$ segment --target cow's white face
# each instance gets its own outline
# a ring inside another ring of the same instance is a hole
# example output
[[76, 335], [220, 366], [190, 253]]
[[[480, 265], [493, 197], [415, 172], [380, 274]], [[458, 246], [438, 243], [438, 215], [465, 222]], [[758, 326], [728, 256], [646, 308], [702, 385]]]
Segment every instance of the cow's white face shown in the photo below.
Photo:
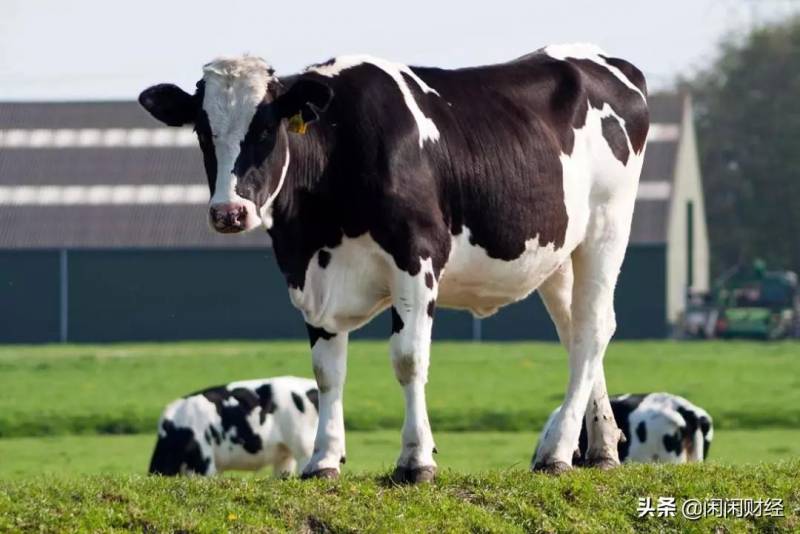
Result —
[[269, 173], [264, 177], [253, 176], [253, 173], [263, 173], [262, 166], [275, 144], [278, 122], [271, 123], [266, 117], [260, 116], [258, 121], [253, 120], [257, 114], [266, 115], [267, 89], [270, 82], [274, 83], [269, 67], [262, 61], [252, 58], [243, 58], [247, 60], [218, 60], [204, 66], [202, 109], [207, 119], [207, 124], [195, 125], [203, 152], [213, 152], [215, 162], [207, 170], [211, 195], [209, 206], [209, 218], [212, 228], [220, 232], [229, 233], [250, 230], [261, 224], [259, 195], [269, 180]]
[[290, 162], [286, 130], [281, 127], [282, 120], [300, 113], [307, 123], [317, 118], [314, 109], [324, 109], [332, 96], [329, 87], [312, 80], [300, 80], [285, 92], [269, 65], [260, 58], [245, 57], [217, 59], [206, 65], [194, 95], [190, 95], [174, 85], [162, 84], [148, 88], [139, 96], [139, 102], [157, 119], [171, 126], [193, 124], [202, 150], [210, 193], [208, 217], [213, 230], [223, 233], [237, 233], [250, 230], [262, 224], [268, 228], [271, 224], [271, 206], [284, 182]]

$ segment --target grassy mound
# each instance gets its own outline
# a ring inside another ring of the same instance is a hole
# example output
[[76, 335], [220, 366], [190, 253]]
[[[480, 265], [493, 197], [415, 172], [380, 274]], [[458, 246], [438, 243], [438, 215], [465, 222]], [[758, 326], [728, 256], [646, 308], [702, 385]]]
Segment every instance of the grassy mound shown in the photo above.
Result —
[[[158, 531], [207, 532], [232, 531], [257, 532], [287, 531], [300, 532], [489, 532], [577, 532], [766, 531], [796, 531], [800, 525], [800, 461], [732, 468], [708, 464], [680, 466], [628, 466], [612, 471], [578, 470], [556, 479], [515, 469], [463, 476], [446, 470], [432, 487], [396, 487], [383, 475], [344, 476], [340, 481], [316, 481], [218, 478], [212, 479], [167, 479], [138, 476], [36, 479], [0, 483], [0, 531], [89, 531], [119, 529], [152, 532]], [[687, 498], [705, 499], [718, 498], [783, 499], [784, 517], [738, 518], [708, 517], [693, 521], [682, 516], [681, 505]], [[673, 517], [636, 517], [640, 497], [675, 497], [678, 507]]]

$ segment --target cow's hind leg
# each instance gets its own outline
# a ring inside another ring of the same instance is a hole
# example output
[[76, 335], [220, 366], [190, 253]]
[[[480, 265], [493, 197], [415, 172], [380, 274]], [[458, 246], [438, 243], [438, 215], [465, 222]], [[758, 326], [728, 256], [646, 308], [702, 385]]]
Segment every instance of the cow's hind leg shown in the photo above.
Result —
[[[605, 443], [600, 421], [613, 421], [613, 416], [607, 392], [603, 367], [600, 364], [586, 411], [585, 420], [586, 433], [591, 437], [587, 439], [582, 430], [580, 441], [584, 448], [588, 440], [588, 451], [575, 449], [572, 460], [586, 458], [584, 465], [603, 468], [612, 467], [619, 464], [616, 444]], [[574, 279], [571, 261], [567, 261], [558, 268], [539, 288], [540, 297], [556, 327], [561, 342], [569, 351], [571, 339], [571, 304]], [[548, 424], [545, 431], [552, 425]]]
[[309, 327], [309, 332], [312, 348], [312, 361], [319, 392], [319, 416], [313, 454], [303, 471], [302, 477], [336, 478], [339, 474], [340, 464], [345, 455], [345, 437], [343, 407], [343, 390], [346, 373], [346, 357], [348, 334], [344, 332], [335, 334], [328, 333], [320, 329]]
[[435, 477], [436, 463], [433, 458], [435, 447], [427, 413], [425, 390], [428, 374], [431, 334], [437, 289], [437, 283], [430, 260], [423, 261], [421, 271], [414, 276], [399, 270], [395, 271], [392, 292], [393, 297], [392, 316], [391, 357], [395, 374], [404, 391], [405, 403], [405, 417], [402, 433], [402, 450], [397, 462], [397, 467], [392, 477], [395, 482], [404, 483], [430, 482]]
[[625, 440], [623, 433], [617, 426], [611, 407], [609, 396], [607, 392], [605, 376], [601, 358], [596, 373], [596, 377], [586, 410], [585, 416], [587, 436], [586, 466], [602, 469], [609, 469], [620, 465], [618, 447], [619, 442]]
[[573, 272], [571, 260], [567, 260], [538, 288], [538, 292], [556, 328], [560, 340], [564, 347], [569, 350], [571, 334], [571, 306], [573, 286]]
[[569, 351], [570, 377], [564, 403], [553, 424], [541, 441], [533, 462], [533, 469], [556, 473], [569, 469], [572, 457], [578, 442], [581, 425], [590, 398], [599, 397], [598, 409], [590, 412], [588, 461], [592, 464], [604, 466], [617, 463], [616, 446], [620, 435], [608, 404], [602, 369], [602, 362], [606, 348], [616, 327], [613, 305], [614, 290], [628, 240], [633, 199], [621, 199], [596, 208], [591, 218], [586, 239], [572, 254], [574, 281], [572, 294]]

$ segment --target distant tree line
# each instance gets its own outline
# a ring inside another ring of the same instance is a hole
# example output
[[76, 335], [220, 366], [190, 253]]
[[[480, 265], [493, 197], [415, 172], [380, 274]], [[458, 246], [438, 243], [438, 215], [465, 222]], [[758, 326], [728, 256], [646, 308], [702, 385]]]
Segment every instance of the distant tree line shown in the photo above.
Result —
[[755, 29], [746, 36], [729, 37], [721, 44], [718, 59], [704, 71], [683, 83], [694, 95], [695, 115], [712, 254], [712, 270], [716, 275], [736, 264], [759, 258], [765, 259], [769, 268], [782, 268], [800, 271], [800, 16], [781, 23]]

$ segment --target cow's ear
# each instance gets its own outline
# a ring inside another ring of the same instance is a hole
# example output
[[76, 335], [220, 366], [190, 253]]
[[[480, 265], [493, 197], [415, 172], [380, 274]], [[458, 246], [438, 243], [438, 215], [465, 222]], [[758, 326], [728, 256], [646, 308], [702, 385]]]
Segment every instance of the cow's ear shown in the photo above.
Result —
[[175, 85], [171, 84], [159, 84], [148, 88], [139, 95], [139, 103], [156, 119], [169, 126], [181, 126], [193, 123], [197, 115], [198, 107], [197, 101], [194, 97]]
[[[303, 125], [313, 122], [319, 118], [318, 112], [326, 109], [333, 97], [333, 90], [326, 84], [310, 79], [301, 79], [295, 83], [283, 94], [276, 99], [274, 103], [278, 117], [282, 119], [292, 119], [296, 124], [300, 118]], [[294, 127], [290, 123], [290, 128]]]

